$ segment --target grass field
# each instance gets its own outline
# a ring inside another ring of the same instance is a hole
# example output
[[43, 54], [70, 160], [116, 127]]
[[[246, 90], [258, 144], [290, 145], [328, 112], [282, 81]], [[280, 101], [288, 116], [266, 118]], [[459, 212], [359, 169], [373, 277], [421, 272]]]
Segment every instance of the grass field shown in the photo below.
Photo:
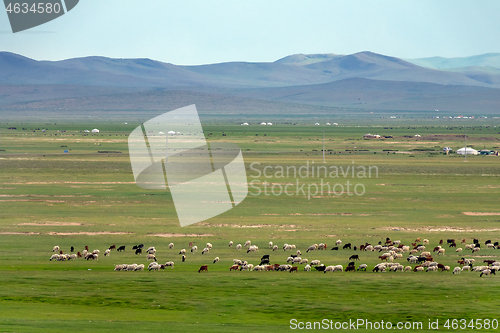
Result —
[[[291, 330], [290, 319], [305, 322], [364, 320], [375, 322], [423, 322], [422, 331], [430, 330], [427, 323], [439, 320], [440, 330], [448, 319], [500, 319], [498, 308], [499, 275], [479, 278], [479, 273], [464, 272], [458, 276], [449, 272], [373, 273], [379, 253], [348, 250], [304, 252], [311, 244], [324, 242], [331, 248], [337, 239], [357, 245], [397, 239], [408, 245], [418, 237], [430, 239], [429, 252], [442, 239], [454, 238], [465, 251], [458, 253], [445, 245], [446, 255], [435, 260], [454, 269], [461, 256], [482, 260], [500, 258], [500, 250], [483, 248], [472, 256], [461, 240], [500, 241], [500, 158], [496, 156], [471, 156], [443, 155], [442, 147], [461, 148], [466, 133], [468, 147], [500, 150], [500, 133], [495, 122], [460, 123], [398, 122], [392, 127], [377, 123], [372, 126], [348, 125], [336, 127], [316, 126], [292, 119], [291, 123], [266, 126], [208, 122], [204, 129], [208, 142], [226, 141], [238, 144], [243, 151], [249, 182], [254, 181], [247, 198], [234, 209], [204, 222], [180, 228], [169, 191], [144, 190], [135, 185], [128, 155], [127, 136], [139, 123], [132, 122], [19, 122], [0, 123], [0, 326], [1, 332], [133, 331], [200, 332], [279, 332]], [[369, 264], [367, 272], [306, 272], [300, 267], [298, 272], [228, 272], [233, 259], [238, 258], [257, 265], [262, 254], [271, 254], [271, 263], [285, 263], [290, 252], [280, 250], [284, 243], [293, 244], [302, 251], [302, 258], [317, 259], [326, 264], [348, 264], [350, 255], [359, 254], [361, 263]], [[156, 246], [158, 262], [175, 261], [175, 268], [157, 272], [113, 272], [115, 264], [147, 263], [146, 257], [133, 255], [132, 245]], [[349, 167], [374, 167], [371, 177], [341, 173], [299, 178], [277, 174], [280, 166], [300, 168], [308, 165], [334, 167], [344, 171]], [[102, 252], [98, 261], [49, 262], [54, 244], [67, 253], [72, 245], [79, 252], [87, 245]], [[322, 180], [330, 185], [358, 184], [362, 194], [313, 193]], [[237, 244], [250, 240], [259, 247], [259, 253], [248, 253], [227, 247], [230, 240]], [[287, 195], [282, 192], [283, 187], [297, 182], [312, 191]], [[126, 245], [127, 251], [103, 257], [104, 250], [112, 244]], [[390, 139], [362, 140], [365, 133], [392, 135]], [[322, 129], [325, 133], [326, 164], [322, 163]], [[202, 255], [201, 250], [208, 241], [214, 245], [210, 253]], [[199, 247], [198, 253], [190, 254], [188, 244], [191, 240]], [[188, 249], [186, 262], [181, 262], [179, 252], [183, 248]], [[196, 273], [201, 264], [209, 265], [209, 273]], [[270, 240], [281, 248], [276, 253], [268, 249]], [[99, 127], [100, 134], [82, 132]], [[460, 331], [477, 331], [470, 325]], [[170, 242], [176, 244], [173, 250], [167, 249]], [[222, 260], [212, 263], [216, 255]]]

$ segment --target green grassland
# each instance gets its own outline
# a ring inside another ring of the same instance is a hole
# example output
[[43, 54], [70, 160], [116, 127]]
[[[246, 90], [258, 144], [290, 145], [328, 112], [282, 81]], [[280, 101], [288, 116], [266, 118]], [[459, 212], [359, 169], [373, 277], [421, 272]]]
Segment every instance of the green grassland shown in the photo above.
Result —
[[[446, 319], [500, 319], [498, 308], [499, 275], [479, 278], [479, 273], [464, 272], [374, 273], [370, 270], [379, 262], [378, 252], [362, 252], [351, 250], [305, 252], [309, 245], [324, 242], [330, 249], [338, 238], [358, 246], [367, 242], [375, 244], [389, 237], [409, 245], [418, 237], [430, 239], [429, 250], [445, 240], [446, 254], [436, 260], [453, 268], [462, 256], [475, 258], [477, 264], [485, 259], [500, 258], [500, 250], [483, 248], [473, 256], [460, 240], [472, 243], [472, 239], [500, 241], [500, 158], [496, 156], [471, 156], [443, 155], [442, 147], [463, 148], [464, 132], [471, 148], [500, 150], [499, 125], [491, 121], [436, 123], [414, 121], [388, 126], [379, 122], [372, 125], [316, 126], [299, 118], [272, 126], [240, 126], [235, 119], [220, 124], [213, 119], [203, 126], [208, 142], [226, 141], [238, 144], [243, 152], [249, 182], [254, 181], [246, 199], [235, 208], [207, 221], [180, 228], [169, 191], [144, 190], [135, 185], [128, 155], [127, 136], [139, 123], [118, 121], [30, 122], [11, 121], [0, 124], [0, 332], [132, 331], [199, 332], [290, 331], [290, 319], [307, 321], [363, 319], [373, 321], [421, 321], [425, 332], [429, 321], [439, 320], [442, 329]], [[285, 263], [289, 253], [280, 248], [284, 243], [293, 244], [302, 251], [302, 258], [318, 259], [327, 264], [347, 264], [350, 255], [357, 254], [369, 268], [367, 272], [324, 273], [315, 271], [291, 273], [285, 272], [228, 272], [233, 259], [238, 258], [257, 265], [262, 254], [271, 254], [271, 263]], [[156, 247], [158, 262], [175, 261], [175, 268], [157, 272], [114, 272], [115, 264], [148, 264], [145, 255], [135, 256], [131, 246], [141, 243]], [[295, 193], [295, 186], [290, 196], [281, 193], [283, 187], [297, 182], [314, 191], [321, 181], [330, 185], [358, 184], [363, 194]], [[49, 262], [53, 245], [59, 245], [66, 254], [73, 245], [78, 252], [86, 245], [101, 252], [99, 261]], [[317, 175], [300, 178], [279, 174], [280, 167], [306, 167], [356, 168], [356, 173]], [[237, 244], [250, 240], [260, 248], [256, 254], [227, 247], [230, 240]], [[112, 244], [127, 246], [126, 251], [103, 257], [104, 250]], [[461, 254], [446, 246], [447, 238], [454, 238], [464, 250]], [[386, 139], [365, 140], [361, 137], [367, 133], [394, 136]], [[202, 255], [201, 250], [208, 241], [214, 245], [210, 253]], [[371, 176], [357, 173], [361, 167], [373, 167]], [[183, 247], [188, 250], [186, 263], [181, 262], [179, 252]], [[188, 245], [191, 241], [199, 247], [198, 253], [190, 253]], [[271, 240], [281, 249], [275, 252], [267, 248]], [[201, 264], [209, 265], [209, 272], [197, 273]], [[326, 164], [322, 163], [324, 129]], [[100, 134], [82, 132], [99, 127]], [[211, 263], [216, 256], [221, 257], [218, 263]], [[463, 212], [497, 214], [482, 215]]]

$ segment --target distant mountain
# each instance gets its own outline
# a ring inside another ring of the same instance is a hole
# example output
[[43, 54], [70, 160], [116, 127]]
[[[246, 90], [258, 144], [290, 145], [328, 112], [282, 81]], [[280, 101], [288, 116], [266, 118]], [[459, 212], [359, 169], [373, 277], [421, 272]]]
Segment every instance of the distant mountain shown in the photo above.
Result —
[[457, 68], [470, 67], [482, 67], [500, 69], [500, 53], [489, 53], [487, 54], [478, 55], [467, 57], [458, 57], [454, 58], [434, 57], [427, 58], [409, 59], [405, 59], [409, 62], [422, 67], [445, 70]]
[[[216, 111], [218, 102], [223, 112], [232, 112], [278, 110], [280, 102], [284, 110], [299, 110], [301, 105], [307, 110], [342, 107], [366, 109], [407, 110], [450, 110], [465, 111], [470, 110], [498, 112], [500, 91], [500, 68], [480, 66], [485, 64], [494, 65], [499, 54], [490, 54], [463, 59], [455, 64], [471, 66], [443, 70], [423, 67], [412, 62], [371, 52], [361, 52], [349, 55], [323, 54], [299, 54], [266, 63], [232, 62], [194, 66], [179, 66], [147, 59], [115, 59], [103, 57], [90, 57], [70, 59], [61, 61], [38, 61], [8, 52], [0, 52], [0, 106], [4, 109], [17, 109], [52, 110], [60, 108], [79, 110], [99, 108], [101, 102], [103, 110], [164, 109], [168, 107], [199, 101], [208, 110]], [[440, 66], [451, 66], [451, 62], [440, 59]]]

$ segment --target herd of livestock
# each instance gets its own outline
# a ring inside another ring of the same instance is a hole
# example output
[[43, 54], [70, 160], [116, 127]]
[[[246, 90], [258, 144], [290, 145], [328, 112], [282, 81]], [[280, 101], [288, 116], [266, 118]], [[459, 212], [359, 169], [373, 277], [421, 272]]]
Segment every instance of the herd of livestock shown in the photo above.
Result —
[[[445, 245], [444, 240], [440, 240], [438, 245], [429, 247], [429, 240], [418, 238], [409, 245], [405, 245], [400, 241], [386, 238], [385, 242], [381, 241], [374, 245], [367, 243], [357, 246], [350, 243], [342, 244], [342, 240], [338, 239], [330, 250], [334, 251], [345, 250], [350, 250], [358, 253], [350, 255], [348, 264], [326, 265], [317, 259], [310, 261], [302, 256], [302, 252], [293, 244], [285, 244], [280, 248], [271, 241], [267, 249], [270, 253], [279, 250], [287, 252], [286, 263], [271, 263], [270, 254], [266, 254], [262, 256], [258, 265], [251, 264], [246, 260], [234, 259], [228, 271], [276, 271], [297, 272], [299, 269], [305, 271], [335, 272], [366, 271], [368, 267], [367, 263], [356, 266], [356, 261], [360, 261], [360, 256], [367, 256], [371, 251], [376, 253], [380, 261], [371, 271], [376, 272], [398, 271], [402, 272], [443, 271], [450, 271], [454, 274], [458, 274], [464, 271], [474, 271], [486, 276], [495, 275], [500, 269], [500, 261], [493, 259], [486, 259], [476, 264], [476, 259], [461, 257], [453, 269], [448, 266], [438, 262], [437, 258], [445, 255], [447, 246], [448, 250], [462, 255], [464, 251], [469, 251], [473, 254], [479, 252], [483, 246], [478, 239], [473, 239], [472, 243], [467, 244], [466, 239], [462, 239], [460, 243], [463, 247], [458, 247], [455, 239], [447, 239]], [[50, 260], [63, 261], [75, 260], [81, 258], [88, 260], [99, 260], [100, 250], [90, 251], [87, 245], [82, 252], [74, 253], [76, 249], [72, 246], [69, 253], [63, 253], [59, 246], [54, 246]], [[156, 257], [156, 249], [152, 246], [145, 250], [144, 244], [134, 245], [132, 249], [136, 255], [146, 254], [146, 259], [151, 262], [147, 267], [148, 271], [174, 268], [174, 261], [168, 261], [163, 264], [159, 263]], [[114, 271], [141, 271], [146, 269], [145, 264], [116, 264]], [[244, 250], [248, 253], [260, 251], [258, 247], [249, 240], [243, 244], [238, 244], [234, 247], [237, 251]], [[315, 251], [329, 250], [325, 243], [310, 245], [304, 252], [311, 256]], [[112, 250], [120, 252], [125, 251], [126, 246], [117, 247], [113, 245], [104, 251], [104, 257], [110, 256]], [[490, 249], [500, 249], [499, 243], [486, 240], [483, 247]], [[178, 254], [182, 262], [186, 261], [187, 249], [181, 249]], [[200, 253], [208, 254], [213, 246], [208, 242]], [[194, 254], [198, 251], [198, 246], [190, 242], [189, 247], [190, 252]], [[209, 263], [199, 267], [198, 272], [208, 272]], [[210, 264], [216, 265], [221, 259], [216, 256]], [[169, 250], [174, 250], [174, 243], [169, 243]], [[234, 244], [231, 240], [228, 245], [231, 249]], [[399, 263], [400, 259], [405, 265]]]

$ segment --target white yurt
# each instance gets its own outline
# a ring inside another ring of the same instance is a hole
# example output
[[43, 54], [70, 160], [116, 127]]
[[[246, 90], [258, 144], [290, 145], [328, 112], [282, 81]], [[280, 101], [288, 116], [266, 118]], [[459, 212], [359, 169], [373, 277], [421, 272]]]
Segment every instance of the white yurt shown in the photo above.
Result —
[[478, 155], [478, 151], [472, 148], [468, 147], [463, 147], [465, 148], [461, 148], [456, 151], [457, 154], [463, 155], [467, 154], [468, 155]]

